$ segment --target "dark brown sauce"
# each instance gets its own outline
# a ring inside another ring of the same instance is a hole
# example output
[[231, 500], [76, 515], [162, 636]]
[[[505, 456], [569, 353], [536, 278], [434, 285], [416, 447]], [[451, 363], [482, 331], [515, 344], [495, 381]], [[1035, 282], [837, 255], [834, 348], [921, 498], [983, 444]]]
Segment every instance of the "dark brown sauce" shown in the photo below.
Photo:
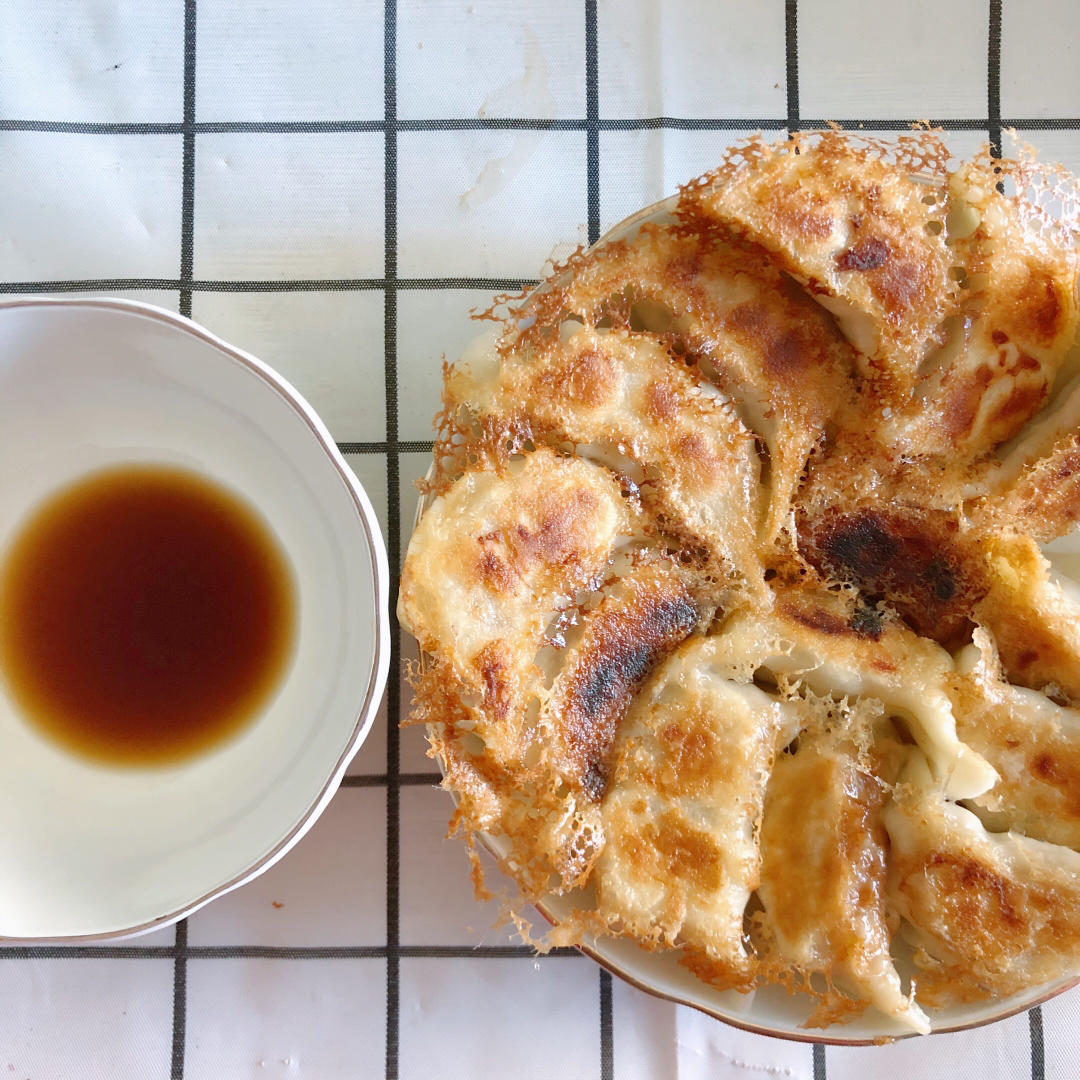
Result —
[[291, 658], [296, 632], [296, 600], [292, 568], [279, 543], [255, 511], [230, 492], [186, 470], [165, 466], [122, 466], [95, 473], [48, 497], [21, 526], [0, 569], [0, 667], [19, 712], [53, 741], [82, 756], [116, 765], [168, 765], [218, 746], [252, 720], [276, 690]]

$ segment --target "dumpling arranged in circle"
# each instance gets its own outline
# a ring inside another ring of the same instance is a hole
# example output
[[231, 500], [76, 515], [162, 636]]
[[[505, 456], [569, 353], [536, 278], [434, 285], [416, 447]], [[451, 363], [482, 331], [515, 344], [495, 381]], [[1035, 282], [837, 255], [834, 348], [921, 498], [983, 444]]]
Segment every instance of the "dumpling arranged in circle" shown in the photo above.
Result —
[[1055, 571], [1039, 546], [1071, 532], [1080, 518], [1080, 351], [1077, 347], [1078, 189], [1063, 170], [985, 154], [954, 169], [938, 137], [921, 131], [887, 143], [824, 131], [774, 145], [751, 139], [682, 191], [671, 213], [570, 259], [533, 292], [492, 309], [493, 328], [448, 368], [425, 510], [404, 562], [398, 617], [422, 648], [412, 720], [426, 724], [464, 831], [498, 838], [523, 902], [561, 893], [574, 903], [549, 943], [615, 934], [672, 954], [702, 980], [722, 990], [780, 983], [818, 998], [809, 1024], [828, 1025], [873, 1007], [914, 1031], [930, 1031], [936, 1007], [1015, 993], [1080, 973], [1080, 589]]

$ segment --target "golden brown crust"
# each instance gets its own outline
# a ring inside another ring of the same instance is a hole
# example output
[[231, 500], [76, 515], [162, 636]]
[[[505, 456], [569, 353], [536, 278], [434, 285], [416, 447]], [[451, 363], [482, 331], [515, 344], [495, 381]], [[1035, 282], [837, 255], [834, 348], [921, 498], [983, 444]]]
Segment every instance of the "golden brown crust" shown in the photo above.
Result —
[[[911, 1030], [928, 1029], [920, 1004], [986, 998], [1078, 971], [1080, 784], [1080, 596], [1052, 577], [1037, 544], [1069, 531], [1080, 517], [1080, 357], [1071, 349], [1077, 334], [1078, 187], [1058, 169], [982, 156], [950, 173], [947, 148], [929, 131], [888, 143], [825, 131], [771, 146], [755, 138], [729, 151], [718, 169], [683, 189], [673, 214], [566, 261], [536, 290], [491, 310], [492, 330], [446, 370], [429, 505], [406, 556], [398, 615], [424, 649], [412, 719], [426, 724], [465, 834], [491, 837], [525, 901], [562, 893], [573, 907], [549, 943], [608, 933], [676, 954], [685, 967], [717, 989], [779, 983], [817, 999], [807, 1024], [839, 1023], [871, 1004]], [[898, 931], [916, 938], [916, 964], [898, 972], [891, 951]]]
[[755, 966], [742, 941], [743, 911], [758, 881], [759, 855], [755, 841], [768, 774], [775, 754], [801, 728], [804, 710], [798, 702], [779, 702], [750, 683], [738, 684], [716, 677], [716, 666], [723, 665], [726, 651], [722, 637], [695, 637], [688, 641], [662, 665], [634, 705], [620, 733], [612, 782], [601, 811], [606, 844], [597, 863], [598, 917], [610, 927], [653, 945], [679, 945], [710, 959], [714, 985], [739, 986], [750, 980]]
[[999, 775], [993, 787], [969, 803], [990, 830], [996, 832], [1015, 830], [1031, 838], [1080, 849], [1080, 710], [1065, 708], [1039, 693], [1012, 685], [1005, 679], [990, 636], [982, 630], [960, 658], [951, 689], [959, 737], [989, 761]]
[[893, 903], [914, 929], [917, 942], [942, 965], [936, 980], [941, 992], [954, 980], [963, 995], [1011, 994], [1026, 987], [1048, 983], [1075, 971], [1080, 953], [1080, 855], [1072, 850], [1009, 834], [996, 836], [986, 833], [974, 815], [935, 796], [905, 790], [885, 812], [890, 841], [889, 891]]
[[[573, 316], [588, 330], [607, 323], [611, 333], [649, 334], [678, 364], [687, 386], [717, 386], [748, 429], [767, 444], [771, 458], [773, 496], [762, 539], [767, 544], [776, 538], [810, 452], [822, 436], [827, 421], [849, 400], [854, 353], [825, 312], [770, 261], [765, 253], [721, 242], [710, 229], [700, 234], [679, 226], [646, 224], [633, 240], [607, 244], [574, 263], [573, 271], [536, 293], [521, 308], [522, 317], [536, 320], [520, 339], [532, 358], [550, 355], [563, 347], [542, 329]], [[594, 371], [601, 366], [590, 349], [588, 379], [579, 366], [570, 383], [538, 377], [543, 400], [565, 385], [576, 398], [575, 383], [591, 396], [587, 404], [596, 408]], [[528, 388], [516, 384], [511, 399], [536, 418]], [[662, 395], [669, 418], [674, 415], [675, 397], [670, 392]], [[502, 381], [514, 378], [504, 349]]]
[[928, 192], [941, 196], [942, 161], [926, 160], [934, 186], [914, 184], [869, 141], [862, 145], [839, 133], [827, 132], [768, 147], [761, 143], [751, 168], [725, 166], [697, 182], [681, 210], [688, 221], [700, 218], [737, 231], [769, 250], [784, 269], [816, 294], [828, 296], [856, 313], [872, 331], [861, 345], [868, 361], [866, 374], [881, 371], [907, 383], [929, 345], [936, 340], [943, 320], [955, 310], [961, 289], [950, 271], [952, 260], [944, 227], [931, 231], [928, 227], [934, 220], [942, 227], [942, 209], [926, 200]]
[[448, 401], [477, 419], [484, 429], [484, 449], [497, 462], [522, 439], [576, 449], [627, 472], [654, 518], [686, 547], [703, 554], [719, 574], [737, 574], [744, 584], [756, 585], [762, 571], [755, 541], [760, 510], [759, 463], [753, 439], [728, 404], [702, 392], [702, 379], [674, 362], [661, 344], [623, 330], [580, 328], [564, 342], [557, 334], [536, 344], [529, 333], [509, 336], [452, 373], [447, 385]]
[[[907, 1014], [913, 1009], [891, 960], [885, 894], [887, 836], [879, 816], [889, 792], [882, 780], [860, 765], [858, 747], [830, 734], [801, 739], [796, 753], [780, 756], [770, 778], [761, 832], [762, 871], [759, 891], [776, 953], [803, 971], [842, 976], [887, 1014]], [[926, 1027], [925, 1019], [916, 1008], [913, 1023]]]
[[975, 617], [992, 635], [1008, 679], [1017, 684], [1046, 692], [1063, 703], [1080, 705], [1080, 601], [1075, 590], [1051, 579], [1049, 564], [1030, 537], [995, 538], [988, 548], [986, 562], [989, 572], [990, 588], [974, 610]]

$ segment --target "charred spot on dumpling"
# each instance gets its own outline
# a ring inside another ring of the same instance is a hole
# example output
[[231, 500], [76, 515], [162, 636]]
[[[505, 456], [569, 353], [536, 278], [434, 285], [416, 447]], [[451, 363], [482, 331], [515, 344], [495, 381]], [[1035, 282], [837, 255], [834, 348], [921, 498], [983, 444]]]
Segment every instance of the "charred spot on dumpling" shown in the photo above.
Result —
[[868, 603], [886, 602], [918, 633], [951, 647], [970, 640], [972, 606], [985, 591], [977, 558], [956, 542], [956, 523], [946, 515], [920, 514], [917, 519], [874, 509], [846, 513], [833, 510], [812, 521], [805, 515], [800, 523], [799, 551], [818, 571], [830, 577], [854, 584]]
[[477, 542], [481, 545], [476, 565], [476, 577], [495, 593], [506, 593], [511, 591], [518, 580], [506, 560], [499, 555], [497, 551], [484, 544], [485, 538], [480, 536]]
[[646, 566], [628, 578], [620, 591], [605, 597], [597, 608], [584, 614], [584, 632], [553, 688], [550, 711], [563, 748], [566, 770], [594, 801], [603, 797], [609, 777], [609, 754], [619, 726], [636, 693], [660, 660], [690, 635], [702, 618], [698, 608], [674, 571]]
[[[762, 356], [764, 372], [770, 380], [781, 386], [798, 383], [805, 373], [816, 364], [828, 364], [827, 352], [836, 340], [823, 312], [803, 293], [797, 297], [790, 294], [793, 283], [785, 275], [781, 280], [781, 291], [787, 306], [781, 307], [774, 302], [748, 301], [735, 307], [725, 321], [724, 326], [738, 341], [744, 342]], [[796, 322], [791, 319], [792, 313], [800, 316]]]
[[864, 605], [860, 605], [851, 616], [850, 625], [853, 631], [858, 635], [876, 641], [880, 639], [884, 631], [885, 621], [885, 614], [877, 608]]
[[836, 256], [836, 268], [841, 271], [858, 271], [862, 272], [878, 269], [883, 266], [889, 257], [890, 251], [887, 242], [876, 237], [867, 237], [854, 246], [847, 249]]
[[582, 779], [582, 785], [591, 800], [597, 802], [601, 800], [607, 787], [608, 777], [599, 763], [590, 763], [586, 770]]
[[786, 606], [784, 610], [797, 622], [810, 629], [834, 636], [842, 635], [851, 632], [851, 626], [847, 620], [823, 609], [812, 607], [808, 608], [793, 604]]

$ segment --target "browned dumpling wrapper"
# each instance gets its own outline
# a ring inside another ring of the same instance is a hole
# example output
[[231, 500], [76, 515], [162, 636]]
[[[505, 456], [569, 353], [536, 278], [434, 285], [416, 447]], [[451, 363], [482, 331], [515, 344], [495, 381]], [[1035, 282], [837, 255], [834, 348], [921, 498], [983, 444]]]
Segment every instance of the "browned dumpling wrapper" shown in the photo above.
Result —
[[426, 506], [404, 561], [398, 616], [421, 644], [412, 721], [424, 723], [457, 804], [454, 823], [493, 844], [523, 903], [561, 894], [572, 911], [539, 946], [613, 934], [671, 956], [715, 988], [745, 990], [775, 982], [811, 995], [810, 1026], [877, 1009], [897, 1030], [929, 1031], [942, 1004], [1019, 993], [1080, 973], [1080, 803], [1080, 589], [1055, 571], [1039, 546], [1071, 532], [1080, 518], [1080, 350], [1077, 346], [1080, 188], [1061, 168], [982, 155], [956, 166], [935, 133], [914, 132], [887, 143], [830, 130], [774, 144], [748, 139], [652, 219], [570, 259], [529, 295], [496, 303], [488, 330], [447, 370]]

